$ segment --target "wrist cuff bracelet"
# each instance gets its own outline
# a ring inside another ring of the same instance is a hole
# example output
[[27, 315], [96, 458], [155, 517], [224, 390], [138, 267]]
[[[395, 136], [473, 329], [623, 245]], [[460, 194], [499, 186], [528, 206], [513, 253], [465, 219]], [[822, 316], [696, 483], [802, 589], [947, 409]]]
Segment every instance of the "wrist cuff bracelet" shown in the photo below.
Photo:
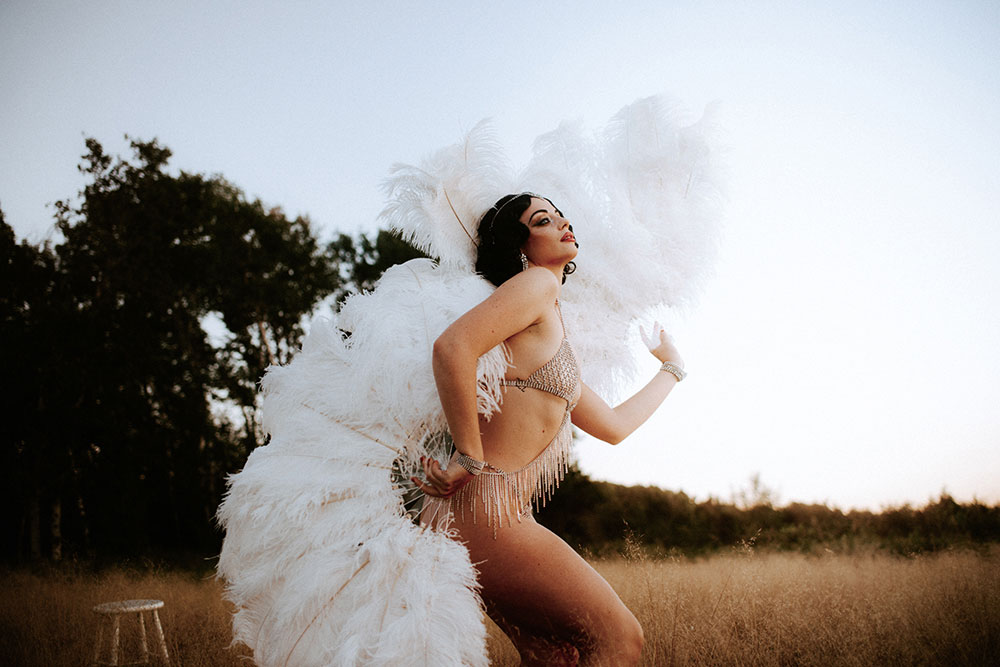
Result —
[[681, 368], [669, 362], [663, 362], [659, 370], [668, 372], [676, 378], [678, 382], [682, 381], [686, 377], [687, 373]]
[[477, 476], [481, 473], [486, 464], [485, 461], [480, 461], [461, 453], [456, 460], [457, 463], [471, 474]]

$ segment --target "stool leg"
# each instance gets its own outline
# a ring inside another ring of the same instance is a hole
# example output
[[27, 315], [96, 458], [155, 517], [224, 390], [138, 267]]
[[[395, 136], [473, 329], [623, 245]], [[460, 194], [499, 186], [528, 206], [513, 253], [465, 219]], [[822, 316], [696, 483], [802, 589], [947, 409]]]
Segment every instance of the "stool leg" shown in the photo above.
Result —
[[108, 621], [107, 617], [102, 615], [99, 619], [97, 631], [97, 636], [94, 655], [94, 662], [97, 663], [100, 661], [100, 656], [104, 627]]
[[160, 651], [162, 655], [165, 664], [169, 664], [169, 658], [163, 630], [159, 619], [157, 610], [153, 609], [152, 614], [155, 628], [157, 632]]
[[118, 665], [120, 649], [120, 618], [118, 614], [115, 614], [113, 618], [113, 631], [112, 642], [111, 665]]
[[143, 663], [148, 663], [149, 659], [149, 655], [146, 634], [146, 630], [142, 612], [137, 612], [140, 631], [140, 642], [142, 654], [142, 659]]

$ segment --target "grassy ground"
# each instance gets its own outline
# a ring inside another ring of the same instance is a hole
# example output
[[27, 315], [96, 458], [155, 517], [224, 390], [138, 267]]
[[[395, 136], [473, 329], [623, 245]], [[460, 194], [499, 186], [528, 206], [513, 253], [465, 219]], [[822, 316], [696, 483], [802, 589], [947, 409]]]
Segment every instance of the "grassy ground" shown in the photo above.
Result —
[[[905, 558], [884, 555], [807, 557], [795, 554], [758, 554], [748, 552], [694, 561], [613, 560], [594, 564], [638, 617], [646, 636], [643, 665], [1000, 665], [1000, 553], [984, 556], [964, 552]], [[517, 665], [516, 655], [504, 637], [491, 637], [491, 651], [496, 665]]]
[[[94, 655], [98, 616], [91, 611], [94, 605], [114, 600], [152, 598], [165, 601], [164, 608], [159, 611], [172, 664], [189, 665], [249, 665], [247, 649], [230, 649], [230, 624], [229, 607], [222, 599], [222, 586], [217, 580], [179, 572], [139, 572], [127, 570], [115, 570], [96, 574], [50, 572], [43, 575], [24, 572], [7, 573], [0, 608], [0, 664], [32, 666], [51, 665], [87, 665]], [[140, 653], [138, 636], [133, 631], [138, 623], [122, 622], [122, 640], [126, 650], [126, 661], [138, 660]]]
[[[600, 561], [595, 564], [641, 621], [646, 637], [643, 665], [675, 665], [1000, 665], [1000, 553], [951, 552], [918, 557], [764, 554], [748, 551], [700, 560], [647, 560], [640, 557]], [[0, 608], [0, 665], [84, 665], [92, 658], [97, 618], [89, 609], [99, 602], [130, 598], [157, 598], [166, 602], [161, 614], [173, 665], [248, 665], [246, 648], [229, 648], [229, 613], [217, 581], [183, 573], [116, 570], [99, 574], [6, 572]], [[517, 665], [512, 646], [492, 628], [489, 646], [494, 665]], [[123, 635], [125, 641], [138, 653], [135, 637]]]

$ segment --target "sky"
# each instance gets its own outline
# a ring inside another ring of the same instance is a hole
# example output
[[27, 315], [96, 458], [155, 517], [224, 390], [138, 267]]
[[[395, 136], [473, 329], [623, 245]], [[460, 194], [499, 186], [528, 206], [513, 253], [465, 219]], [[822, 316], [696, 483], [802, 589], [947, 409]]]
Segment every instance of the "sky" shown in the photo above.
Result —
[[719, 103], [729, 177], [724, 238], [717, 266], [700, 304], [672, 333], [690, 372], [652, 419], [616, 448], [586, 438], [578, 444], [579, 464], [593, 478], [681, 490], [695, 498], [728, 500], [758, 477], [783, 502], [823, 502], [846, 509], [925, 504], [945, 491], [961, 501], [1000, 502], [1000, 122], [1000, 3], [990, 1], [808, 2], [496, 2], [481, 7], [469, 2], [58, 2], [7, 0], [0, 5], [0, 206], [19, 237], [35, 242], [54, 237], [52, 202], [72, 197], [84, 184], [76, 169], [87, 137], [97, 138], [109, 152], [127, 154], [126, 136], [159, 140], [173, 151], [171, 169], [222, 175], [251, 196], [312, 220], [322, 236], [375, 230], [384, 199], [378, 187], [396, 161], [412, 163], [459, 138], [482, 118], [490, 117], [515, 164], [525, 164], [532, 139], [569, 118], [597, 128], [625, 104], [652, 94], [667, 93], [697, 117], [708, 104]]

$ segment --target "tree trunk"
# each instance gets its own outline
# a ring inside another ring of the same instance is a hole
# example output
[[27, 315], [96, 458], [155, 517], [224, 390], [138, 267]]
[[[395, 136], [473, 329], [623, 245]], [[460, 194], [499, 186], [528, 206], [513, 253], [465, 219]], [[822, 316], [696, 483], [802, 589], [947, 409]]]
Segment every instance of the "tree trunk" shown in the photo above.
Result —
[[81, 524], [81, 532], [82, 546], [85, 551], [89, 551], [90, 546], [89, 537], [89, 532], [88, 519], [86, 514], [84, 501], [82, 496], [78, 491], [77, 498], [77, 506], [79, 517]]
[[263, 319], [258, 319], [257, 323], [260, 339], [262, 366], [265, 368], [274, 363], [274, 358], [267, 335]]
[[31, 561], [37, 561], [41, 559], [40, 516], [39, 500], [37, 492], [31, 496], [29, 503], [28, 514], [29, 556]]
[[61, 499], [57, 496], [52, 502], [51, 511], [51, 558], [53, 562], [57, 562], [61, 561], [62, 555], [61, 523]]

